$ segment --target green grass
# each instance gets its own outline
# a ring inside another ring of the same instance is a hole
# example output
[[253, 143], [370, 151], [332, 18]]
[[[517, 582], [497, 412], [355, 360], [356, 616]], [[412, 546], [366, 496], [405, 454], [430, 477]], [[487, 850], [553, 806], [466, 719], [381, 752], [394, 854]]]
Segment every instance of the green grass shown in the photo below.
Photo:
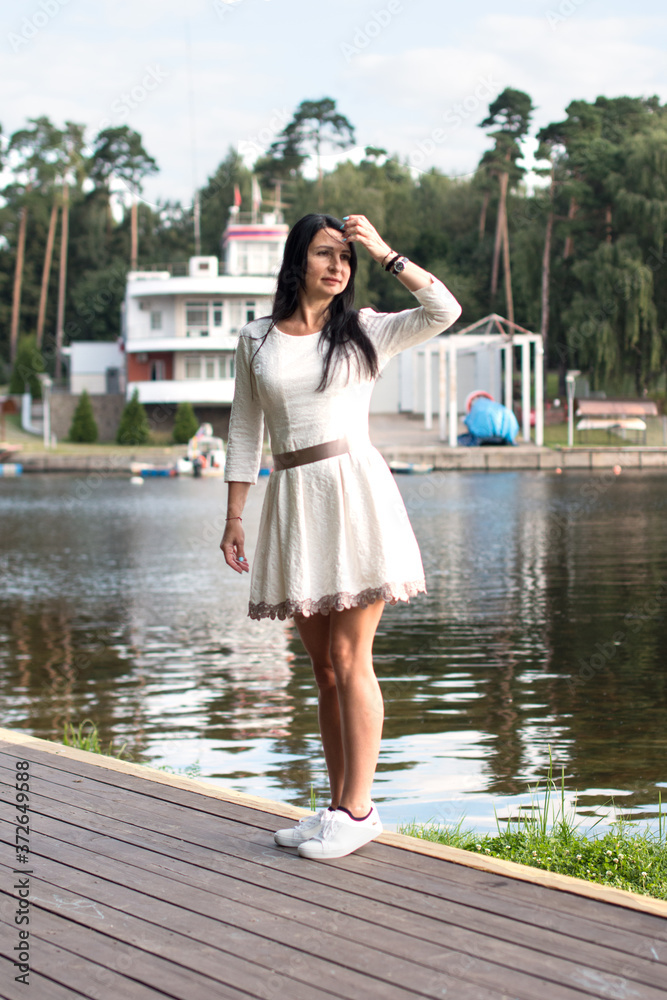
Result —
[[[147, 445], [121, 445], [115, 442], [98, 442], [87, 444], [74, 443], [66, 440], [59, 440], [54, 448], [48, 449], [51, 454], [107, 455], [112, 452], [123, 452], [132, 453], [151, 452], [161, 448], [168, 454], [179, 455], [184, 452], [184, 446], [173, 444], [170, 431], [151, 431]], [[44, 453], [43, 435], [28, 434], [21, 427], [19, 414], [5, 415], [6, 442], [20, 444], [23, 453]]]
[[[63, 738], [63, 743], [68, 746], [120, 759], [125, 755], [125, 759], [132, 761], [132, 757], [125, 753], [126, 742], [118, 750], [114, 750], [112, 741], [110, 743], [108, 749], [104, 750], [100, 742], [96, 724], [91, 719], [85, 719], [76, 729], [72, 723], [65, 723]], [[189, 777], [196, 778], [201, 777], [201, 766], [196, 762], [182, 769], [176, 770], [168, 765], [162, 765], [154, 769], [173, 773], [184, 774]]]
[[112, 741], [106, 751], [102, 747], [96, 725], [91, 719], [84, 719], [76, 729], [72, 723], [65, 723], [62, 742], [66, 745], [96, 753], [114, 757], [120, 759], [125, 751], [126, 743], [123, 744], [119, 750], [114, 751]]
[[[531, 790], [530, 816], [502, 829], [496, 815], [497, 834], [480, 836], [472, 830], [463, 828], [464, 817], [454, 826], [433, 823], [400, 825], [398, 832], [423, 839], [616, 888], [627, 890], [661, 899], [667, 899], [667, 816], [663, 816], [661, 799], [657, 834], [646, 828], [640, 831], [638, 823], [620, 820], [613, 824], [607, 833], [598, 837], [578, 832], [574, 810], [568, 811], [565, 804], [564, 774], [561, 774], [560, 789], [552, 779], [551, 760], [543, 798], [539, 799], [540, 785]], [[560, 803], [556, 796], [560, 790]]]
[[[596, 430], [577, 433], [575, 425], [574, 442], [574, 447], [625, 447], [644, 444], [643, 436], [632, 433], [626, 439], [615, 433], [609, 433], [605, 430]], [[568, 440], [568, 431], [567, 422], [558, 424], [544, 425], [544, 443], [546, 447], [567, 446]], [[647, 419], [647, 429], [646, 446], [662, 446], [664, 442], [661, 418], [654, 418]]]

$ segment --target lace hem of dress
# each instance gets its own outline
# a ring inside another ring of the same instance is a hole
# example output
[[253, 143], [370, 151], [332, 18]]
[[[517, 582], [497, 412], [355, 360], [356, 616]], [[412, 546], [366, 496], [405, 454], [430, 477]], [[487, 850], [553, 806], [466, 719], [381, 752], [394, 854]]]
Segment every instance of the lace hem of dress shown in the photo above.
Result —
[[248, 616], [252, 619], [270, 618], [284, 620], [298, 614], [309, 616], [317, 613], [326, 615], [333, 611], [340, 611], [355, 607], [365, 607], [380, 599], [392, 605], [400, 601], [409, 602], [409, 598], [426, 591], [424, 578], [420, 580], [400, 583], [388, 583], [375, 588], [370, 588], [356, 594], [345, 592], [328, 595], [316, 600], [308, 599], [297, 601], [287, 600], [274, 606], [265, 602], [249, 603]]

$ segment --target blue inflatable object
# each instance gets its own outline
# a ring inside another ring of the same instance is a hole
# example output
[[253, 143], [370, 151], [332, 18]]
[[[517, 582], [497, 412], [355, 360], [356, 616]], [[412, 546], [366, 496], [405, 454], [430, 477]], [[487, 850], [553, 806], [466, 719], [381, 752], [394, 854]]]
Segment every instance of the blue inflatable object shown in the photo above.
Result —
[[513, 444], [519, 430], [518, 422], [513, 412], [503, 405], [484, 396], [479, 396], [473, 400], [470, 411], [464, 419], [466, 425], [473, 439], [479, 439], [469, 442], [473, 444], [483, 444], [485, 439], [499, 439], [496, 443], [502, 443]]

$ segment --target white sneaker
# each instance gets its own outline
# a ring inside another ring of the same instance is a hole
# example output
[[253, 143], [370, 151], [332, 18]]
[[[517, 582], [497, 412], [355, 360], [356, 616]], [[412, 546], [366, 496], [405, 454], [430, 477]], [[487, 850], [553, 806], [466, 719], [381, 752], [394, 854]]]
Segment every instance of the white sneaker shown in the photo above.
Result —
[[278, 830], [274, 835], [274, 840], [279, 846], [288, 847], [297, 847], [305, 841], [319, 834], [325, 814], [334, 811], [326, 808], [316, 813], [303, 817], [294, 827]]
[[346, 812], [339, 809], [327, 812], [323, 820], [320, 832], [300, 844], [298, 850], [299, 856], [311, 859], [332, 859], [346, 856], [373, 840], [382, 833], [383, 829], [376, 807], [373, 803], [370, 815], [365, 820], [355, 820]]

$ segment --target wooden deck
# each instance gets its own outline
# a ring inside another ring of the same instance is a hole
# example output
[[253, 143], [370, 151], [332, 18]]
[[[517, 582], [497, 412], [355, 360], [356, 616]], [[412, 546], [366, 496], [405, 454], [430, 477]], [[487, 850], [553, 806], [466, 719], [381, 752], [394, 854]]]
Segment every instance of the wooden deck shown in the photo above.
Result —
[[[593, 997], [617, 1000], [666, 1000], [667, 989], [667, 903], [392, 834], [341, 860], [313, 863], [273, 844], [272, 831], [303, 811], [227, 791], [211, 785], [0, 729], [0, 764], [2, 780], [0, 921], [2, 925], [0, 996], [5, 1000], [118, 1000], [256, 998], [263, 1000], [413, 1000], [420, 997], [460, 1000], [577, 1000]], [[12, 959], [17, 942], [15, 870], [30, 871], [30, 986], [15, 983]], [[30, 761], [30, 864], [16, 863], [14, 779], [16, 760]]]

